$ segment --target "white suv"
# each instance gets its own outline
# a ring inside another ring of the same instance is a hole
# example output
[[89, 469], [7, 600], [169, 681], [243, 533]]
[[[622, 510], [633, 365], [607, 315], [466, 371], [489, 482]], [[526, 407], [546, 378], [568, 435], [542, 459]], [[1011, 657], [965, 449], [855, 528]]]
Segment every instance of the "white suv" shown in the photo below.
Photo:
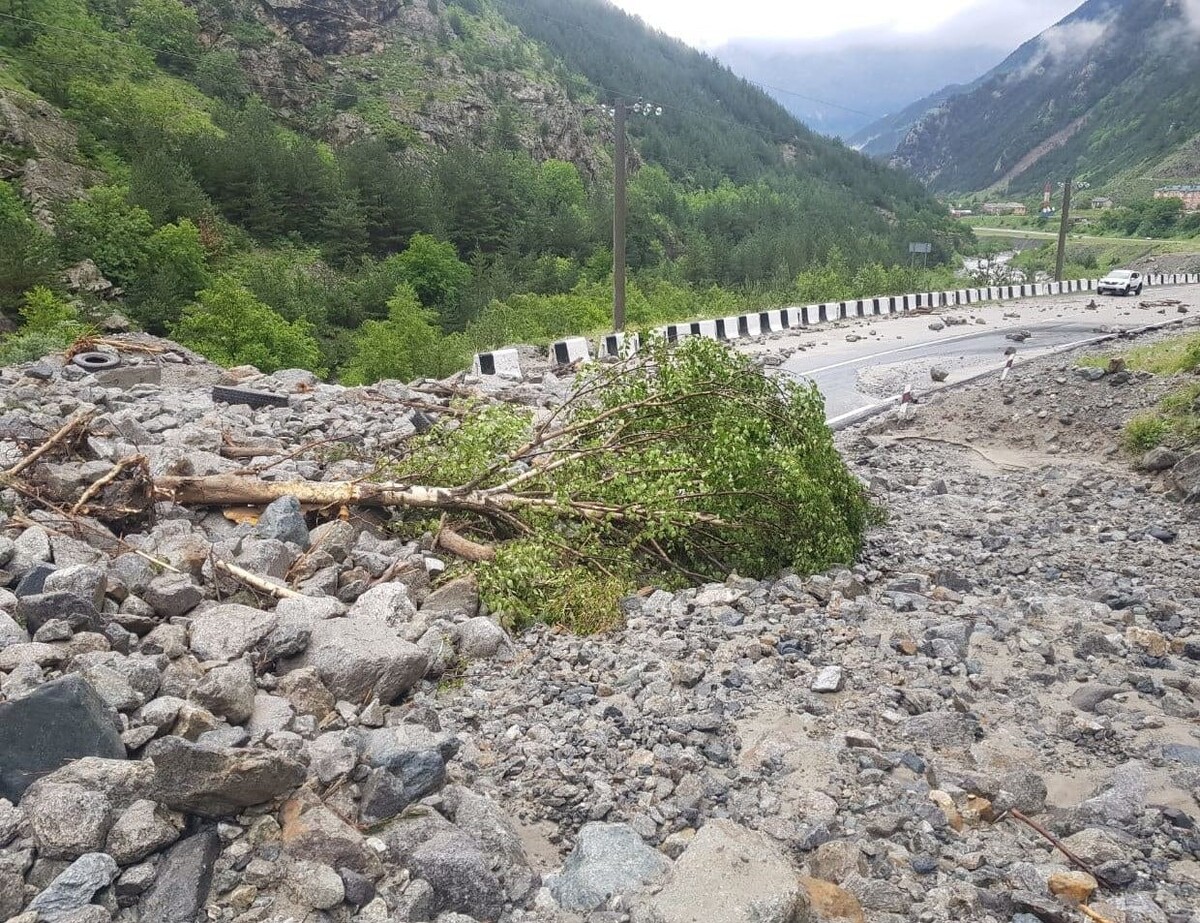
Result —
[[1140, 295], [1143, 289], [1143, 278], [1140, 273], [1126, 270], [1114, 270], [1098, 281], [1096, 290], [1098, 294], [1106, 294], [1127, 295], [1131, 294]]

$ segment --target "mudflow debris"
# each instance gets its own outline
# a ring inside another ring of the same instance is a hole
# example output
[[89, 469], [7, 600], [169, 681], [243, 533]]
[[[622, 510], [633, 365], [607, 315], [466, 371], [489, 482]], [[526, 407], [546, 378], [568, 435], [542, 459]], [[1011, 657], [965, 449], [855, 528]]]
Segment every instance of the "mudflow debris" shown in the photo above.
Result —
[[[1200, 902], [1200, 527], [1200, 455], [1162, 451], [1135, 465], [1117, 450], [1120, 426], [1162, 397], [1162, 382], [1123, 369], [1076, 374], [1070, 356], [1023, 362], [1008, 379], [966, 386], [839, 434], [843, 454], [888, 512], [853, 569], [646, 592], [625, 600], [622, 629], [588, 638], [541, 626], [511, 637], [482, 605], [473, 582], [443, 577], [449, 551], [392, 537], [383, 514], [350, 505], [320, 514], [293, 496], [239, 511], [167, 502], [148, 489], [163, 479], [254, 473], [260, 481], [357, 482], [373, 475], [370, 457], [391, 451], [479, 380], [343, 389], [301, 372], [222, 371], [171, 343], [129, 336], [120, 366], [93, 374], [55, 359], [0, 371], [0, 465], [5, 471], [0, 588], [0, 918], [30, 923], [237, 921], [768, 923], [830, 921], [1195, 923]], [[544, 408], [564, 399], [571, 381], [550, 371], [492, 396]], [[321, 450], [349, 443], [360, 455]]]

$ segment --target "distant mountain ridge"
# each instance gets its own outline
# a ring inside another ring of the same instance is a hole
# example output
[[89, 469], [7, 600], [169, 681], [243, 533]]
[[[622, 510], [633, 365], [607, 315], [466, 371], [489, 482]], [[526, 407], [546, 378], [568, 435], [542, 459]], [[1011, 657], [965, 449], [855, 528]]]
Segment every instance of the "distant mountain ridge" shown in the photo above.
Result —
[[1200, 4], [1193, 0], [1088, 0], [1069, 16], [1024, 45], [978, 81], [957, 91], [946, 90], [914, 105], [900, 116], [871, 125], [854, 138], [868, 153], [883, 154], [891, 138], [900, 137], [888, 159], [938, 192], [1031, 191], [1071, 173], [1094, 186], [1146, 195], [1157, 182], [1194, 178], [1200, 139]]
[[950, 82], [963, 83], [976, 79], [1001, 59], [1003, 50], [982, 45], [951, 47], [913, 43], [887, 44], [877, 38], [866, 36], [846, 43], [806, 43], [741, 40], [719, 47], [713, 54], [743, 77], [755, 82], [813, 130], [854, 143], [853, 139], [878, 117], [904, 109], [914, 98], [923, 97]]

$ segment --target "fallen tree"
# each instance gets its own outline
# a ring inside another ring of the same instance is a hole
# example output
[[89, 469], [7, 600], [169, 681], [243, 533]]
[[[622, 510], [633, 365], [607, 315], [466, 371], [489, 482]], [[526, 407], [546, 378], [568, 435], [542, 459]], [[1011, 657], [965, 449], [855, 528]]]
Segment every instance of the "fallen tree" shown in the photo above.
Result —
[[634, 359], [583, 371], [569, 400], [542, 415], [508, 404], [461, 407], [426, 434], [409, 440], [398, 457], [381, 461], [386, 480], [363, 482], [266, 481], [253, 476], [163, 477], [153, 483], [154, 500], [209, 506], [260, 506], [287, 495], [306, 505], [331, 510], [354, 505], [396, 509], [399, 525], [447, 532], [451, 552], [457, 541], [478, 573], [485, 600], [515, 623], [544, 618], [590, 628], [611, 621], [618, 599], [639, 585], [724, 579], [731, 572], [761, 578], [789, 566], [808, 573], [854, 560], [872, 512], [860, 484], [845, 468], [824, 421], [823, 401], [814, 386], [767, 376], [749, 359], [715, 343], [697, 339], [672, 349], [654, 343]]

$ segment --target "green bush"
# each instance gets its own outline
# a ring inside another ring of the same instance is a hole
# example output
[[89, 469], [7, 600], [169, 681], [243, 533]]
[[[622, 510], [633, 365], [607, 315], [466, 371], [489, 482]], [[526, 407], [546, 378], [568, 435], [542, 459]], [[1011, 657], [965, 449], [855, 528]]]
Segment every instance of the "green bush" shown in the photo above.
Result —
[[342, 374], [342, 381], [347, 384], [362, 385], [385, 379], [408, 381], [421, 377], [441, 378], [465, 366], [468, 360], [468, 350], [460, 335], [443, 336], [435, 323], [434, 314], [422, 307], [411, 285], [401, 284], [388, 304], [389, 313], [386, 321], [366, 321], [355, 338], [354, 351]]
[[1144, 452], [1159, 446], [1163, 441], [1170, 431], [1170, 425], [1168, 421], [1157, 414], [1152, 413], [1136, 417], [1129, 421], [1126, 425], [1123, 436], [1123, 443], [1128, 450], [1135, 452]]
[[0, 182], [0, 311], [11, 312], [19, 307], [26, 291], [36, 286], [49, 284], [54, 280], [59, 264], [58, 250], [53, 237], [30, 218], [23, 204], [8, 182]]
[[44, 287], [38, 286], [26, 293], [24, 302], [20, 310], [25, 325], [16, 333], [9, 335], [0, 340], [0, 364], [5, 366], [36, 360], [48, 354], [65, 348], [86, 332], [86, 327], [81, 321], [75, 308]]
[[59, 232], [65, 254], [73, 262], [89, 257], [108, 278], [124, 287], [135, 281], [146, 260], [148, 242], [154, 230], [150, 215], [145, 209], [129, 203], [125, 187], [107, 185], [91, 188], [86, 198], [69, 203], [63, 211]]
[[199, 292], [198, 302], [186, 308], [172, 332], [173, 338], [219, 364], [229, 366], [250, 364], [267, 373], [287, 368], [305, 369], [324, 375], [319, 346], [314, 338], [312, 326], [302, 319], [290, 323], [258, 299], [231, 277], [221, 276], [212, 287]]
[[468, 484], [516, 498], [502, 517], [465, 515], [466, 527], [491, 536], [499, 543], [494, 561], [477, 566], [483, 599], [515, 626], [539, 620], [592, 629], [615, 623], [619, 598], [641, 585], [725, 579], [732, 572], [760, 579], [789, 566], [807, 574], [854, 561], [874, 512], [856, 478], [846, 469], [825, 423], [823, 400], [814, 386], [767, 377], [751, 360], [715, 342], [695, 338], [672, 350], [655, 340], [636, 359], [617, 367], [594, 367], [576, 383], [580, 396], [555, 421], [535, 426], [530, 412], [510, 407], [495, 408], [441, 425], [419, 440], [392, 473], [404, 482], [451, 488]]

